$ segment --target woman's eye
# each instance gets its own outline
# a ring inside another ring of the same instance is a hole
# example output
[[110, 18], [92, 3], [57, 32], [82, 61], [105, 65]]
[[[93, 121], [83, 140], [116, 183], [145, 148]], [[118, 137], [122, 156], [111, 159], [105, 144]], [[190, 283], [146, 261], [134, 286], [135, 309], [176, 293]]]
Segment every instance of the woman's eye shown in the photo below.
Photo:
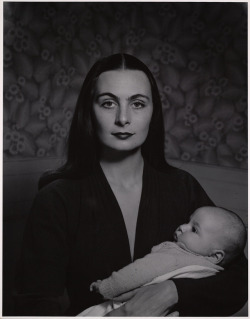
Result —
[[134, 103], [132, 104], [135, 109], [139, 109], [145, 107], [145, 103], [144, 103], [140, 101], [134, 101], [136, 102], [132, 102]]
[[115, 104], [113, 101], [106, 101], [101, 104], [102, 107], [110, 109], [110, 108], [114, 108]]

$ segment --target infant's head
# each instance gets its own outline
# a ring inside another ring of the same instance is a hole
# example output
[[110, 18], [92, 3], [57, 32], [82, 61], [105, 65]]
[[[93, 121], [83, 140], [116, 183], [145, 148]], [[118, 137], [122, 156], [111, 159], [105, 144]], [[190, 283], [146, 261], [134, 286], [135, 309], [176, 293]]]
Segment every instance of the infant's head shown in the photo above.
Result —
[[206, 256], [208, 258], [214, 263], [222, 265], [228, 264], [242, 252], [245, 246], [247, 234], [245, 225], [239, 217], [239, 216], [234, 213], [223, 208], [208, 206], [210, 207], [203, 207], [199, 208], [191, 215], [189, 223], [179, 226], [174, 234], [175, 241], [189, 250], [200, 255]]

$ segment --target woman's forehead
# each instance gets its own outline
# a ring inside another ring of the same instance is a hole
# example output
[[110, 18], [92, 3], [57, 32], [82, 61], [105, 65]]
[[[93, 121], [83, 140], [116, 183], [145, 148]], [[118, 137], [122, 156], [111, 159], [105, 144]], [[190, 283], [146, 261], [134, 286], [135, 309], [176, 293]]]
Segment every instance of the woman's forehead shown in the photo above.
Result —
[[106, 71], [101, 73], [97, 80], [96, 85], [96, 90], [98, 93], [109, 92], [116, 93], [114, 92], [120, 93], [135, 94], [142, 93], [140, 94], [146, 93], [151, 95], [151, 88], [150, 83], [145, 73], [139, 70], [130, 70], [124, 69], [126, 70], [116, 70]]

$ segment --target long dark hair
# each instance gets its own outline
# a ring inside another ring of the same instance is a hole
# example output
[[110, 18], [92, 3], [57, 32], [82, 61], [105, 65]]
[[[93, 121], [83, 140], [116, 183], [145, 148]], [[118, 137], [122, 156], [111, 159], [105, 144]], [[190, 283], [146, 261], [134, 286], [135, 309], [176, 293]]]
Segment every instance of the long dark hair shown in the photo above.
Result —
[[44, 174], [39, 181], [39, 188], [56, 179], [63, 178], [82, 178], [83, 176], [92, 172], [98, 160], [98, 144], [94, 128], [93, 129], [92, 110], [96, 82], [100, 74], [106, 71], [122, 69], [139, 70], [145, 73], [150, 82], [152, 94], [153, 106], [153, 111], [152, 118], [150, 123], [148, 135], [141, 148], [142, 154], [145, 160], [154, 167], [160, 169], [165, 169], [170, 166], [166, 162], [164, 156], [164, 130], [162, 110], [161, 100], [156, 82], [152, 74], [146, 65], [134, 56], [127, 54], [114, 54], [97, 61], [92, 67], [86, 77], [82, 86], [77, 102], [69, 133], [68, 140], [67, 159], [65, 164], [55, 171]]

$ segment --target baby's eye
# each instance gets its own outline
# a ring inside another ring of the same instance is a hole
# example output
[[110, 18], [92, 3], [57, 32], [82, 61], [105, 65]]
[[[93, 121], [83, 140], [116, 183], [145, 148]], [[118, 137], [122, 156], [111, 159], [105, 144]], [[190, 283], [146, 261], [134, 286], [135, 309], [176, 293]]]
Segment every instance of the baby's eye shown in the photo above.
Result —
[[115, 103], [112, 101], [106, 101], [101, 104], [102, 107], [110, 109], [115, 107]]
[[197, 229], [193, 226], [192, 228], [192, 232], [197, 233]]
[[133, 108], [137, 109], [141, 109], [141, 108], [145, 107], [145, 103], [141, 101], [136, 101], [132, 103]]

